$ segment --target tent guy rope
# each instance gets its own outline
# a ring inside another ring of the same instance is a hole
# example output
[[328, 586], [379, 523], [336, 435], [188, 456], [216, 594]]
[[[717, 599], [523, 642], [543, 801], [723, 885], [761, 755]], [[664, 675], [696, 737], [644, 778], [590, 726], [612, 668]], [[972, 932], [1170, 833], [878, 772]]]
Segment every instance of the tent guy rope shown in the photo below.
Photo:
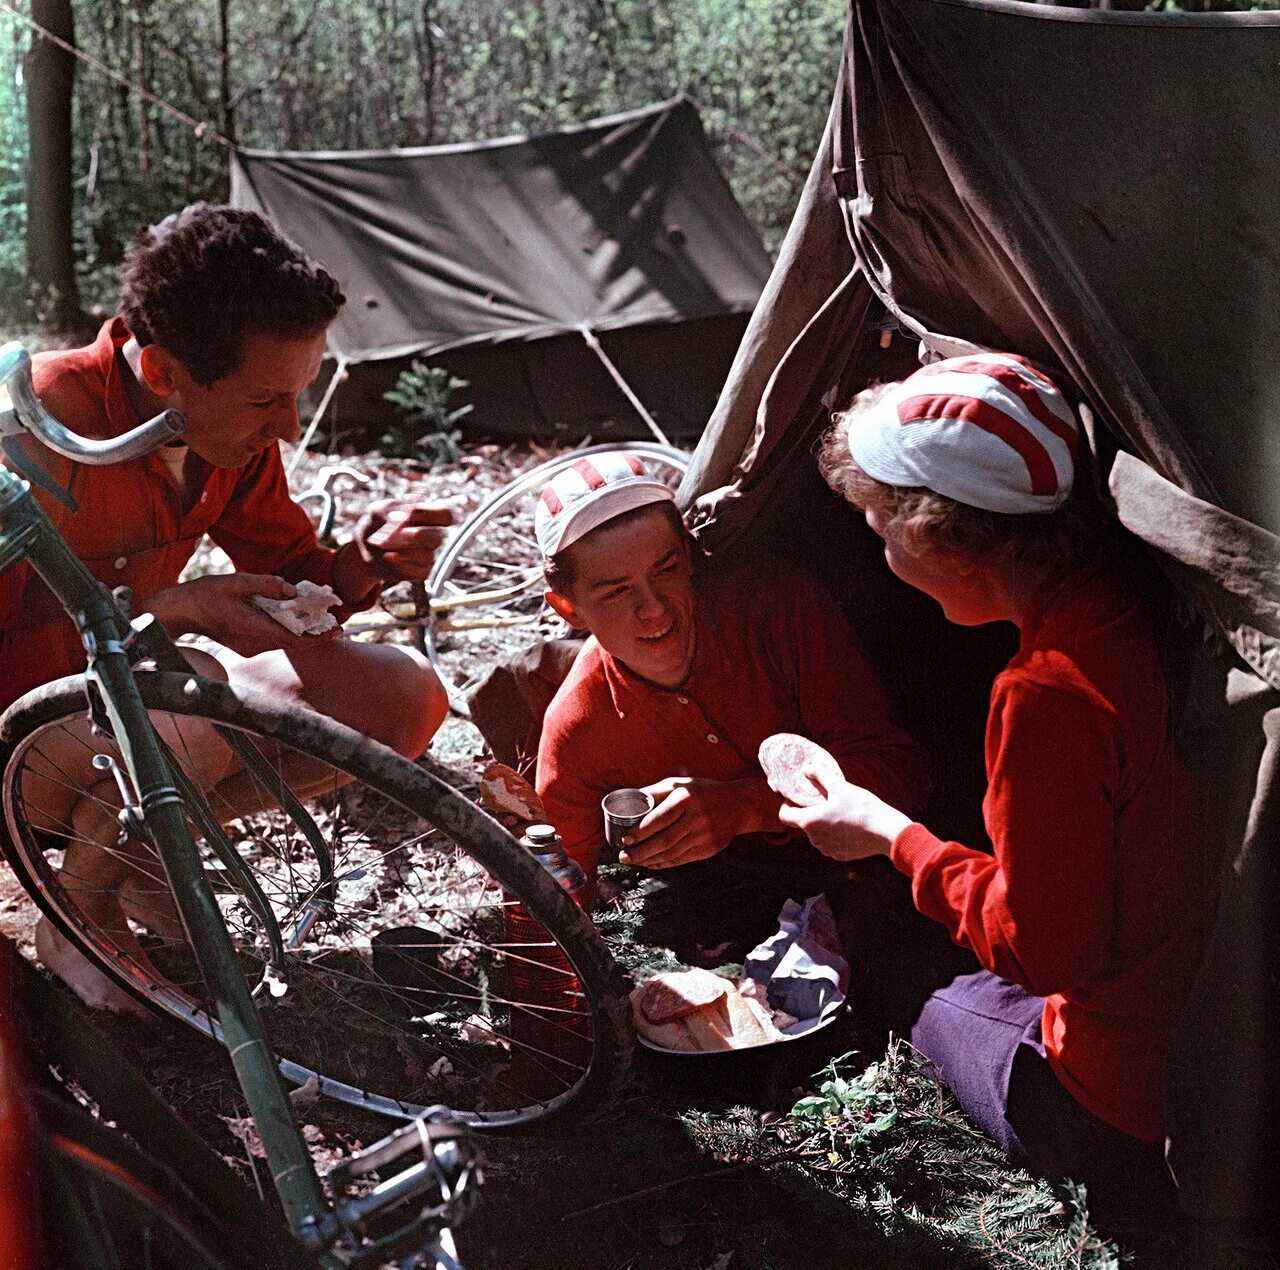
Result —
[[101, 61], [53, 33], [20, 11], [6, 0], [0, 0], [0, 9], [27, 26], [39, 36], [47, 40], [79, 60], [173, 116], [192, 129], [197, 137], [210, 139], [228, 149], [235, 149], [234, 143], [208, 123], [197, 119], [114, 70]]

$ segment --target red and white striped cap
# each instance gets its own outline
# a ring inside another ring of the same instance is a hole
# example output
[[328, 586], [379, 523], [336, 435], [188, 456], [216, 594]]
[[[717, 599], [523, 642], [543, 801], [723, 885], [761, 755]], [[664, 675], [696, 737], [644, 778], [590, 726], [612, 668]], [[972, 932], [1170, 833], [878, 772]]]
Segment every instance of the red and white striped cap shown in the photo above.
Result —
[[584, 457], [555, 476], [542, 491], [535, 511], [535, 535], [544, 558], [552, 557], [601, 524], [622, 514], [648, 504], [675, 500], [675, 495], [665, 484], [648, 474], [638, 457], [623, 452], [606, 452]]
[[976, 354], [942, 360], [921, 368], [866, 409], [851, 411], [845, 422], [851, 456], [870, 477], [895, 486], [923, 487], [970, 506], [1008, 514], [1049, 513], [1060, 507], [1070, 493], [1081, 444], [1079, 424], [1064, 397], [1048, 379], [1016, 355]]

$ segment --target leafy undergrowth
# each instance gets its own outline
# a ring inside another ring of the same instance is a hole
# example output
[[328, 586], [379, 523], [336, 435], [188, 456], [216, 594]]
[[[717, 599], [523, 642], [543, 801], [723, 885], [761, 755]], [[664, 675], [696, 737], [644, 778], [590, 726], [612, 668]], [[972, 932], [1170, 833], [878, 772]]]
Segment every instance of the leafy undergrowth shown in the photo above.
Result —
[[776, 1117], [743, 1107], [689, 1114], [684, 1119], [695, 1141], [724, 1163], [748, 1162], [812, 1183], [839, 1199], [897, 1247], [917, 1248], [922, 1255], [954, 1254], [961, 1263], [973, 1264], [964, 1254], [976, 1254], [983, 1266], [1077, 1267], [1081, 1270], [1113, 1270], [1132, 1261], [1089, 1227], [1086, 1193], [1071, 1182], [1051, 1182], [1011, 1168], [999, 1151], [968, 1123], [947, 1093], [924, 1073], [909, 1046], [894, 1038], [880, 1060], [864, 1066], [853, 1053], [834, 1060], [818, 1076], [813, 1091], [796, 1101], [788, 1117]]

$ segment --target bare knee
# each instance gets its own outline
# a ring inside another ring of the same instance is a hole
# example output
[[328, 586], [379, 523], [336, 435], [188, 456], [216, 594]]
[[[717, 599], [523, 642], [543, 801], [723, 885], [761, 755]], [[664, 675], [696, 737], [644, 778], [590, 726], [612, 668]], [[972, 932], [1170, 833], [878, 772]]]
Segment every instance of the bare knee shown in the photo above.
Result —
[[399, 668], [395, 704], [385, 712], [381, 727], [385, 732], [377, 738], [407, 758], [415, 759], [425, 752], [448, 713], [449, 706], [446, 691], [428, 660], [415, 650], [397, 649], [405, 656]]
[[414, 649], [399, 645], [353, 645], [359, 677], [365, 688], [361, 701], [359, 730], [412, 760], [424, 753], [448, 712], [447, 694], [429, 661]]
[[344, 640], [331, 642], [307, 654], [268, 654], [237, 665], [231, 679], [271, 691], [276, 697], [294, 701], [327, 715], [392, 748], [405, 757], [415, 758], [425, 751], [448, 712], [447, 694], [427, 659], [415, 650], [401, 645], [376, 645]]

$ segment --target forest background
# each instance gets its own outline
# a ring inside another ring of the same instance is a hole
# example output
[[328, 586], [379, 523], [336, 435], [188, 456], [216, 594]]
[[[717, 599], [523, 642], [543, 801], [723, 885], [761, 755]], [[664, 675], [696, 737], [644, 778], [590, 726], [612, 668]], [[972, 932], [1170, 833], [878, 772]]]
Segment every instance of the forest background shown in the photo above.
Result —
[[[825, 121], [843, 33], [844, 0], [314, 0], [15, 0], [0, 9], [0, 326], [75, 326], [81, 310], [110, 309], [123, 250], [137, 228], [197, 199], [224, 200], [228, 192], [228, 150], [218, 136], [248, 147], [275, 149], [384, 148], [454, 142], [542, 130], [684, 94], [695, 100], [733, 190], [772, 251], [784, 233]], [[125, 79], [205, 125], [182, 122], [140, 93], [37, 38], [19, 14], [40, 22]], [[40, 183], [57, 177], [58, 156], [42, 157], [60, 131], [69, 132], [70, 217], [42, 211]], [[74, 296], [56, 286], [58, 255], [74, 270]], [[70, 115], [56, 116], [71, 69]], [[42, 231], [28, 243], [28, 201]]]

